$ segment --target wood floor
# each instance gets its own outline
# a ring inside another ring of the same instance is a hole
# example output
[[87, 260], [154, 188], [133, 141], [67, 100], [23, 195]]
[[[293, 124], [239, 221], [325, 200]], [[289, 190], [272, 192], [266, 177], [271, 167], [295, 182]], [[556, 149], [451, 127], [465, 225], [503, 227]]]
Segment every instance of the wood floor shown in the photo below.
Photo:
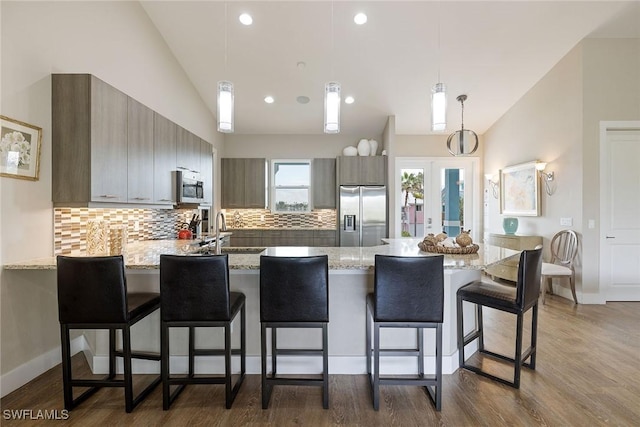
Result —
[[[65, 421], [29, 420], [10, 420], [10, 410], [30, 409], [35, 418], [38, 410], [62, 410], [61, 367], [57, 366], [1, 400], [2, 425], [108, 426], [119, 425], [152, 426], [240, 426], [337, 425], [360, 426], [476, 426], [525, 426], [534, 425], [563, 426], [640, 426], [640, 303], [610, 303], [606, 305], [578, 305], [556, 296], [548, 296], [546, 305], [540, 306], [537, 371], [523, 370], [521, 388], [516, 390], [463, 370], [444, 376], [442, 412], [436, 412], [422, 389], [415, 387], [386, 386], [381, 389], [380, 411], [372, 410], [367, 379], [365, 375], [331, 375], [330, 409], [323, 411], [320, 387], [275, 387], [269, 410], [261, 410], [260, 379], [258, 375], [248, 375], [231, 410], [224, 409], [223, 385], [189, 385], [168, 411], [163, 411], [160, 386], [130, 414], [125, 414], [122, 388], [102, 389], [70, 413]], [[485, 315], [487, 348], [512, 353], [514, 320], [512, 316], [488, 310]], [[75, 365], [85, 365], [81, 354], [75, 356]]]

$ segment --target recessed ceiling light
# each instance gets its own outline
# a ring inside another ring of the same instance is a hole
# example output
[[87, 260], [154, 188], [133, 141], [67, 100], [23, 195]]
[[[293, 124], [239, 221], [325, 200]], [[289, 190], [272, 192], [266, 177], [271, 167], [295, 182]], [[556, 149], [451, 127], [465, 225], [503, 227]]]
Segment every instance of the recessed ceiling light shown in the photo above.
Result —
[[274, 99], [272, 96], [267, 96], [264, 98], [264, 102], [270, 104], [274, 103], [275, 100]]
[[363, 13], [359, 13], [354, 16], [354, 22], [358, 25], [362, 25], [366, 23], [367, 21], [367, 15]]
[[300, 104], [306, 104], [310, 102], [310, 98], [306, 96], [298, 96], [296, 99], [296, 101]]
[[239, 21], [244, 25], [251, 25], [253, 21], [252, 17], [248, 13], [244, 13], [239, 16]]
[[346, 104], [350, 104], [354, 103], [355, 99], [351, 96], [347, 96], [344, 101]]

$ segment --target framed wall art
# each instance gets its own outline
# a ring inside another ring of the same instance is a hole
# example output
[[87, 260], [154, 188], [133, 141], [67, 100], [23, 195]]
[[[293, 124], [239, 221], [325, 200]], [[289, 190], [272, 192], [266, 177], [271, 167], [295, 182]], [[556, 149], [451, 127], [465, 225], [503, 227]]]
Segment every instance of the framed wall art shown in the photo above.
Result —
[[31, 180], [39, 180], [39, 166], [42, 132], [42, 128], [3, 116], [0, 116], [0, 176]]
[[514, 216], [540, 216], [540, 190], [536, 167], [536, 161], [531, 162], [525, 163], [507, 167], [500, 171], [500, 183], [501, 187], [500, 198], [500, 210], [502, 214]]

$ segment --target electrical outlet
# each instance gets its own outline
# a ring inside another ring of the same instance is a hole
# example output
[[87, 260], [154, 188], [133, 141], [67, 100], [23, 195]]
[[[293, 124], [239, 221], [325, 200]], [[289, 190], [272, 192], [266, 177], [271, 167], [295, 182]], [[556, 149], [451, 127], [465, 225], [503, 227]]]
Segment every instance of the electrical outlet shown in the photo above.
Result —
[[260, 216], [260, 221], [263, 222], [265, 221], [265, 216], [266, 215], [262, 214]]
[[139, 231], [139, 225], [140, 227], [139, 221], [135, 221], [134, 224], [134, 228], [133, 226], [134, 231]]
[[560, 218], [560, 225], [562, 226], [566, 226], [571, 227], [572, 225], [572, 218], [568, 217], [570, 218]]

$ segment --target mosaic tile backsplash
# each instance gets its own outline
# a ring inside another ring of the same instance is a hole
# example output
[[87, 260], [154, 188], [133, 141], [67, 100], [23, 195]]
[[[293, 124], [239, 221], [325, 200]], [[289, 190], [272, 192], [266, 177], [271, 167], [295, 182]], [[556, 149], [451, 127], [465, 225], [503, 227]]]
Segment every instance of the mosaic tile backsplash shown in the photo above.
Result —
[[[175, 239], [182, 223], [189, 222], [193, 214], [199, 212], [189, 209], [132, 209], [126, 208], [120, 209], [110, 208], [106, 209], [90, 208], [54, 208], [54, 253], [58, 255], [82, 253], [86, 251], [87, 220], [102, 220], [107, 221], [112, 225], [123, 225], [127, 227], [127, 243], [146, 240]], [[228, 228], [240, 228], [285, 229], [300, 228], [323, 229], [336, 229], [336, 211], [331, 209], [319, 210], [303, 214], [274, 214], [270, 211], [265, 209], [239, 209], [237, 210], [226, 210], [226, 223]]]

